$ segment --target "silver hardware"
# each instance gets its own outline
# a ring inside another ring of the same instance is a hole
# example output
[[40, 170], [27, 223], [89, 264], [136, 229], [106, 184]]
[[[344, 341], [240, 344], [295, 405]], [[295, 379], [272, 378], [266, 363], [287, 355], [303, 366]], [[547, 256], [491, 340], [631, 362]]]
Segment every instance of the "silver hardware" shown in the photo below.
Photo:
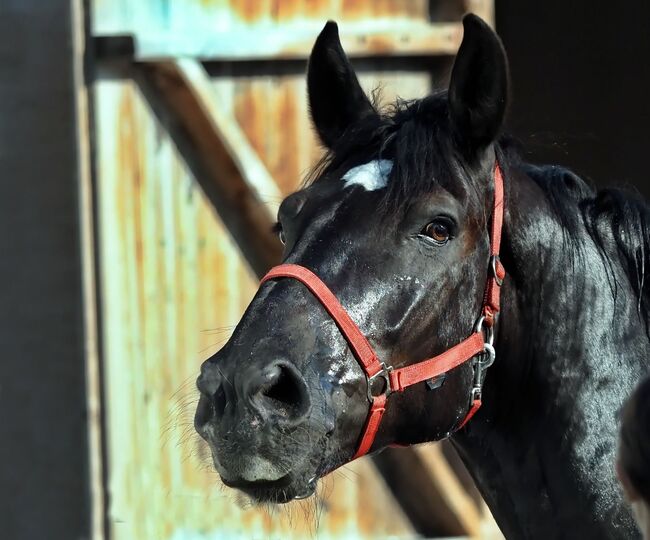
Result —
[[488, 343], [484, 343], [484, 353], [480, 355], [479, 364], [483, 370], [488, 368], [494, 363], [496, 356], [496, 352], [492, 344]]
[[474, 332], [478, 333], [484, 330], [486, 338], [486, 345], [493, 346], [494, 340], [494, 332], [493, 327], [484, 325], [485, 319], [485, 315], [481, 315], [474, 325]]
[[393, 366], [386, 366], [383, 362], [379, 364], [381, 365], [381, 370], [374, 375], [370, 377], [366, 374], [367, 386], [367, 394], [368, 400], [371, 404], [374, 400], [374, 397], [372, 393], [372, 385], [373, 381], [379, 377], [384, 379], [385, 383], [385, 388], [383, 392], [378, 395], [385, 394], [387, 398], [392, 392], [392, 390], [389, 373], [393, 370]]
[[[494, 362], [496, 357], [496, 352], [492, 344], [486, 342], [484, 345], [484, 351], [477, 356], [474, 362], [474, 372], [472, 388], [470, 392], [470, 404], [477, 400], [481, 400], [482, 396], [482, 389], [484, 373]], [[480, 320], [485, 317], [481, 317], [477, 323], [476, 331], [481, 331], [483, 322]]]
[[317, 482], [317, 477], [312, 477], [308, 481], [304, 491], [301, 493], [296, 494], [293, 498], [295, 500], [303, 500], [308, 498], [313, 495], [315, 491]]
[[500, 278], [497, 271], [497, 263], [501, 261], [498, 255], [492, 255], [490, 258], [490, 267], [492, 275], [495, 279], [496, 282], [498, 286], [502, 286], [503, 282], [503, 278]]

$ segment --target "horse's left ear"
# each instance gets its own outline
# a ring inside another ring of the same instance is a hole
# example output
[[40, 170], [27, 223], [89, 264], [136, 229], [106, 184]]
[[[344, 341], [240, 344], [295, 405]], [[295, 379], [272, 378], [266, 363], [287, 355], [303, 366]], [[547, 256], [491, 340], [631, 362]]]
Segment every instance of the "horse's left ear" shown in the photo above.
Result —
[[337, 26], [335, 22], [329, 20], [318, 37], [309, 58], [307, 81], [309, 102], [312, 120], [322, 142], [330, 148], [345, 131], [349, 127], [368, 115], [375, 115], [376, 111], [361, 87], [354, 71], [341, 45]]
[[471, 151], [481, 150], [493, 142], [497, 137], [503, 122], [507, 105], [508, 83], [508, 66], [506, 54], [500, 40], [493, 30], [481, 19], [477, 15], [469, 14], [463, 18], [464, 36], [453, 67], [448, 96], [451, 120], [458, 140], [462, 146]]

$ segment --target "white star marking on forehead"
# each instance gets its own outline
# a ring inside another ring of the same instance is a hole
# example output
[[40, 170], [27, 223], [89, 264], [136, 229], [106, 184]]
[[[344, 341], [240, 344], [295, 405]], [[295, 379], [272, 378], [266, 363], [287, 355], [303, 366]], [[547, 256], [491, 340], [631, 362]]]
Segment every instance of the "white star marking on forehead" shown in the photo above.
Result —
[[344, 188], [358, 185], [369, 191], [379, 190], [386, 187], [393, 164], [391, 160], [374, 160], [353, 168], [348, 171], [343, 177], [344, 184]]

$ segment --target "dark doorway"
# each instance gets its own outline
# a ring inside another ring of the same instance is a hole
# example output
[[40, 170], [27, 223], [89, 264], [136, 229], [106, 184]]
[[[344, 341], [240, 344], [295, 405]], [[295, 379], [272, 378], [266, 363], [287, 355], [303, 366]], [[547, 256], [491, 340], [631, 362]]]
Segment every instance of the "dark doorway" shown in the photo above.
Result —
[[650, 172], [647, 165], [650, 149], [650, 3], [642, 0], [624, 0], [615, 4], [582, 0], [574, 1], [547, 0], [543, 2], [515, 0], [496, 0], [496, 26], [508, 51], [511, 64], [512, 102], [509, 118], [509, 128], [524, 144], [528, 152], [528, 160], [539, 163], [555, 163], [565, 165], [599, 186], [614, 185], [636, 188], [650, 200]]

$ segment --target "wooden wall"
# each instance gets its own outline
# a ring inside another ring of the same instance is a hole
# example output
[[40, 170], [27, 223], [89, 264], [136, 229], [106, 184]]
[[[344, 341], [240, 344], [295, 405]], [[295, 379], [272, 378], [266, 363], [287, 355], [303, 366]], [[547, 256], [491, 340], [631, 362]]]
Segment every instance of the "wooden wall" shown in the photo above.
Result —
[[[368, 537], [412, 537], [413, 530], [368, 460], [362, 460], [327, 478], [321, 490], [329, 496], [319, 505], [298, 502], [275, 512], [240, 507], [232, 491], [221, 488], [204, 445], [191, 428], [196, 399], [194, 380], [201, 362], [215, 352], [226, 340], [258, 285], [233, 239], [184, 162], [169, 133], [169, 119], [152, 108], [129, 65], [98, 62], [93, 88], [96, 132], [95, 147], [104, 398], [109, 537], [123, 539], [304, 538], [318, 522], [318, 538]], [[165, 1], [95, 0], [93, 7], [93, 34], [134, 33], [144, 43], [165, 42], [165, 36], [180, 46], [190, 38], [193, 48], [204, 37], [213, 44], [215, 33], [279, 28], [287, 33], [298, 27], [314, 39], [327, 17], [359, 25], [429, 23], [429, 1], [388, 0], [369, 2], [346, 0], [183, 0]], [[214, 104], [236, 119], [283, 195], [293, 191], [320, 153], [308, 121], [303, 63], [271, 67], [261, 64], [211, 65]], [[407, 63], [404, 70], [374, 62], [361, 71], [361, 83], [370, 90], [381, 82], [387, 101], [398, 95], [408, 98], [425, 96], [431, 85], [431, 65]], [[275, 209], [281, 198], [270, 193], [265, 203]]]
[[[96, 92], [99, 135], [99, 201], [106, 410], [108, 429], [108, 465], [111, 532], [115, 538], [171, 538], [183, 534], [217, 531], [230, 537], [249, 538], [252, 533], [276, 538], [303, 537], [312, 519], [303, 517], [300, 504], [292, 519], [272, 519], [262, 510], [240, 511], [231, 492], [221, 490], [204, 446], [192, 430], [192, 415], [196, 402], [195, 379], [200, 362], [215, 352], [228, 336], [257, 288], [257, 281], [242, 261], [237, 247], [182, 162], [164, 129], [154, 117], [134, 82], [106, 80], [99, 83]], [[327, 489], [333, 491], [321, 520], [322, 530], [333, 536], [352, 531], [369, 534], [408, 533], [410, 529], [369, 464], [362, 462], [335, 476]], [[358, 508], [365, 492], [369, 501], [363, 515]]]

